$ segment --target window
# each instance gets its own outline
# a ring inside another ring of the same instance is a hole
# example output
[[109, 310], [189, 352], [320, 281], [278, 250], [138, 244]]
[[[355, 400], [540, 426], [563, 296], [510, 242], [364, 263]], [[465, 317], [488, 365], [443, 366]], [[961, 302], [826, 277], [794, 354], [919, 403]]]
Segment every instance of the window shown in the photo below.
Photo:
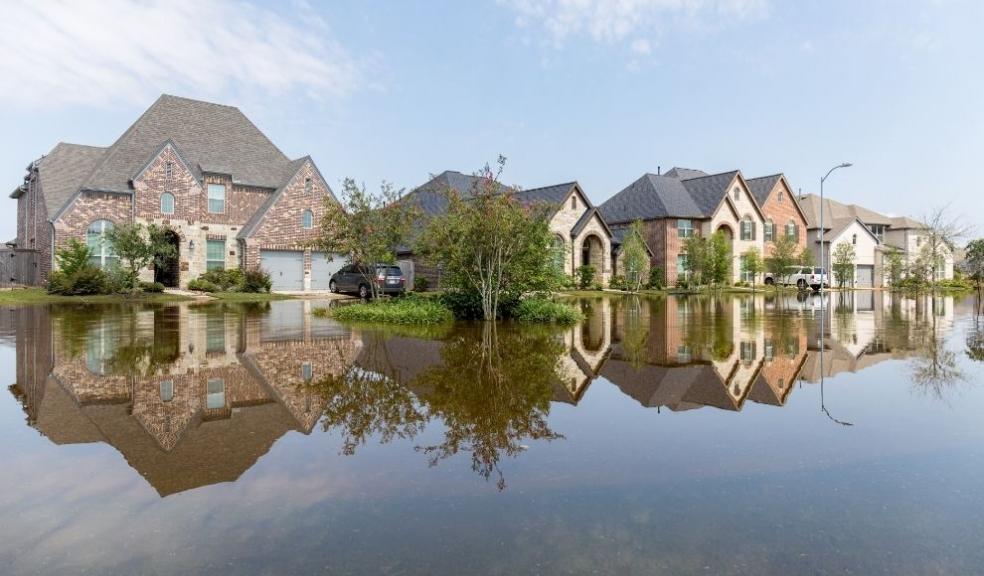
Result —
[[917, 236], [916, 239], [916, 245], [918, 248], [921, 244], [921, 237]]
[[305, 381], [311, 381], [313, 378], [313, 365], [310, 361], [302, 363], [302, 379]]
[[785, 233], [787, 237], [791, 238], [795, 241], [798, 241], [799, 237], [798, 230], [798, 225], [794, 221], [790, 220], [786, 226]]
[[749, 216], [745, 216], [740, 224], [740, 239], [744, 241], [751, 240], [755, 240], [755, 224]]
[[740, 260], [740, 281], [745, 282], [752, 283], [755, 279], [754, 274], [747, 270], [747, 257], [741, 255]]
[[677, 362], [681, 364], [689, 364], [692, 360], [692, 355], [690, 347], [686, 345], [680, 345], [677, 349]]
[[577, 199], [576, 195], [572, 195], [571, 200], [571, 209], [576, 211], [577, 207]]
[[225, 213], [226, 188], [224, 184], [209, 184], [207, 189], [208, 193], [208, 212], [213, 213]]
[[740, 344], [740, 358], [743, 363], [747, 365], [751, 364], [755, 360], [757, 347], [755, 341], [742, 341]]
[[688, 264], [688, 256], [685, 254], [681, 254], [677, 256], [677, 274], [678, 278], [687, 279], [689, 275]]
[[110, 361], [113, 357], [118, 345], [117, 331], [111, 329], [101, 321], [98, 325], [89, 335], [86, 341], [86, 366], [90, 372], [100, 375], [106, 375], [110, 367]]
[[173, 214], [175, 209], [175, 199], [174, 195], [168, 192], [166, 192], [161, 195], [160, 202], [160, 209], [161, 213], [166, 214]]
[[879, 242], [884, 242], [884, 236], [886, 229], [886, 225], [870, 225], [869, 228], [874, 235], [875, 235]]
[[693, 237], [694, 233], [693, 224], [691, 220], [687, 219], [679, 219], [677, 222], [678, 237], [683, 238], [688, 238]]
[[764, 223], [764, 241], [773, 241], [774, 237], [774, 222], [770, 219]]
[[740, 189], [736, 186], [733, 190], [733, 197], [736, 202], [740, 200]]
[[852, 244], [855, 245], [857, 244], [857, 234], [853, 234], [852, 237]]
[[313, 188], [313, 184], [312, 179], [309, 177], [305, 179], [304, 188], [305, 194], [310, 195], [312, 192]]
[[225, 400], [224, 379], [209, 379], [207, 383], [206, 408], [209, 409], [219, 409], [225, 407]]
[[223, 313], [220, 311], [216, 313], [210, 313], [206, 318], [206, 353], [225, 353], [225, 319]]
[[782, 203], [784, 198], [784, 192], [781, 190], [780, 190], [777, 195], [777, 202]]
[[225, 240], [207, 240], [206, 253], [206, 270], [220, 270], [225, 268]]
[[304, 229], [311, 229], [313, 226], [313, 212], [310, 210], [306, 210], [303, 212], [302, 223]]
[[159, 383], [159, 390], [160, 398], [162, 402], [170, 402], [173, 398], [173, 380], [166, 380]]
[[92, 253], [89, 261], [95, 266], [105, 269], [111, 268], [118, 264], [118, 260], [106, 235], [114, 226], [112, 222], [108, 220], [97, 220], [91, 223], [87, 231], [86, 242]]
[[169, 183], [171, 181], [173, 173], [173, 162], [169, 161], [165, 161], [165, 183]]

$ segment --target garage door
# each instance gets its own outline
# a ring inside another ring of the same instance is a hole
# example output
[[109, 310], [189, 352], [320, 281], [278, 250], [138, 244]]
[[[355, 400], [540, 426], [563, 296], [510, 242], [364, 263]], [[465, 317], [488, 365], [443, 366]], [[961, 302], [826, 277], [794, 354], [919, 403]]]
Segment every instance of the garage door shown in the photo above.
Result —
[[862, 287], [872, 287], [874, 278], [874, 269], [873, 265], [857, 265], [856, 285]]
[[303, 251], [260, 251], [261, 267], [269, 273], [271, 277], [273, 290], [286, 291], [303, 291]]
[[324, 252], [312, 252], [311, 257], [311, 290], [328, 290], [331, 276], [346, 264], [346, 262], [343, 256], [335, 254], [329, 262]]

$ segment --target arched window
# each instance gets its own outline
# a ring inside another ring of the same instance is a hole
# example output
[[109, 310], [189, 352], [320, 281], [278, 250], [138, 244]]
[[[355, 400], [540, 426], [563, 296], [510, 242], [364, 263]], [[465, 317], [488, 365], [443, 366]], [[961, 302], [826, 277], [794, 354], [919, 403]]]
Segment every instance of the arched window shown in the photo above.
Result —
[[94, 265], [101, 268], [106, 269], [113, 267], [118, 263], [118, 258], [112, 250], [112, 246], [107, 237], [107, 233], [113, 229], [113, 224], [110, 220], [100, 219], [92, 222], [89, 226], [87, 232], [86, 242], [91, 251], [90, 262]]
[[302, 219], [303, 229], [311, 229], [313, 226], [313, 212], [309, 209], [304, 211]]
[[168, 192], [164, 192], [166, 193], [161, 194], [160, 201], [160, 210], [162, 214], [173, 214], [175, 209], [175, 199], [174, 195]]
[[736, 186], [733, 190], [733, 197], [736, 202], [740, 199], [740, 189]]
[[857, 234], [853, 234], [852, 237], [852, 244], [855, 245], [857, 244]]
[[742, 220], [740, 224], [740, 239], [745, 241], [750, 240], [755, 240], [755, 225], [750, 216], [746, 215]]
[[778, 193], [777, 198], [777, 202], [781, 203], [782, 202], [783, 202], [784, 193], [781, 189]]
[[305, 189], [305, 194], [311, 195], [313, 188], [313, 184], [312, 179], [309, 177], [305, 179], [305, 185], [304, 183]]
[[774, 222], [769, 218], [764, 224], [764, 241], [774, 241]]

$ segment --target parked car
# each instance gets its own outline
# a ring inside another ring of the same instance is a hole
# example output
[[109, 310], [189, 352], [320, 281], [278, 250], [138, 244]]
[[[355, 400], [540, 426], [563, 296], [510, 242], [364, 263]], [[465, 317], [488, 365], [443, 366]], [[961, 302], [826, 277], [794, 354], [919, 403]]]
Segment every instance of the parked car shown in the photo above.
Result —
[[330, 277], [329, 286], [330, 291], [336, 293], [352, 293], [357, 294], [364, 299], [369, 298], [372, 294], [370, 282], [375, 283], [377, 294], [399, 295], [405, 292], [405, 280], [401, 269], [396, 265], [377, 264], [371, 269], [366, 266], [351, 264], [344, 267]]
[[822, 267], [812, 267], [794, 266], [786, 268], [786, 274], [784, 278], [777, 278], [773, 273], [767, 273], [764, 280], [766, 285], [772, 285], [778, 283], [785, 285], [794, 285], [803, 290], [810, 288], [816, 291], [820, 289], [821, 284], [825, 287], [829, 287], [827, 275]]

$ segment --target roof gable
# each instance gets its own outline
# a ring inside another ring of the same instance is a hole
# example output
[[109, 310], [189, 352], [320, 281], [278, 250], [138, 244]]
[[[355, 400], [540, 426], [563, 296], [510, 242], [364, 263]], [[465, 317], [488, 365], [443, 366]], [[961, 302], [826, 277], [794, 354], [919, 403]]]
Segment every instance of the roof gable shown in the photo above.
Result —
[[167, 95], [163, 95], [142, 114], [107, 151], [99, 163], [84, 180], [81, 187], [93, 190], [128, 191], [130, 181], [163, 142], [170, 140], [181, 150], [195, 177], [200, 180], [203, 172], [217, 172], [231, 175], [235, 183], [274, 189], [280, 185], [291, 169], [291, 162], [238, 108]]
[[262, 222], [265, 217], [281, 197], [286, 189], [306, 164], [310, 163], [313, 171], [321, 180], [325, 187], [327, 195], [337, 202], [337, 199], [327, 182], [309, 155], [291, 162], [291, 169], [289, 174], [275, 192], [271, 194], [250, 218], [240, 231], [236, 238], [245, 239], [253, 234], [259, 229]]
[[42, 192], [49, 219], [55, 219], [59, 212], [76, 194], [84, 178], [106, 153], [106, 148], [60, 143], [38, 162], [38, 169]]
[[748, 179], [746, 181], [750, 192], [755, 198], [758, 203], [763, 206], [766, 202], [778, 183], [784, 177], [781, 173], [772, 175]]
[[648, 220], [672, 217], [687, 218], [705, 218], [702, 211], [678, 178], [647, 173], [603, 203], [599, 209], [605, 220], [610, 223], [622, 223], [637, 220]]

